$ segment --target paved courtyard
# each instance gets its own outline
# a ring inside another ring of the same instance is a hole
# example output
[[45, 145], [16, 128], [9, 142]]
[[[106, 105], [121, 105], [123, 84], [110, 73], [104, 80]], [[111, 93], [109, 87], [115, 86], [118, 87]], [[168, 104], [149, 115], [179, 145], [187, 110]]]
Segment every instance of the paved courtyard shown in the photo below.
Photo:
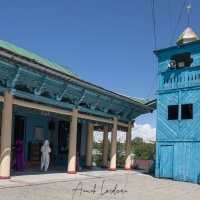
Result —
[[76, 175], [70, 175], [65, 173], [65, 169], [58, 168], [50, 169], [48, 173], [40, 173], [37, 169], [32, 169], [26, 170], [23, 172], [11, 172], [12, 178], [9, 180], [0, 180], [0, 199], [5, 200], [22, 200], [26, 199], [31, 200], [68, 200], [72, 199], [77, 200], [81, 199], [84, 200], [101, 199], [112, 200], [116, 199], [131, 200], [135, 199], [140, 200], [156, 199], [160, 200], [164, 199], [168, 200], [172, 199], [178, 200], [182, 200], [186, 199], [191, 200], [200, 200], [200, 185], [195, 184], [164, 179], [157, 179], [149, 175], [136, 171], [129, 171], [119, 170], [112, 172], [105, 170], [95, 170], [91, 171], [87, 170], [78, 172]]

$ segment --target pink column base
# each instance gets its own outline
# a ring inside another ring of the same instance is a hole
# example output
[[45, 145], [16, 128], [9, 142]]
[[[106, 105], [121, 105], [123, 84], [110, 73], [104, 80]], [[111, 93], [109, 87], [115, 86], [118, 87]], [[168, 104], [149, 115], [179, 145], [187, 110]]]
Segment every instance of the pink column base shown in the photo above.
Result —
[[6, 180], [4, 179], [10, 179], [12, 177], [8, 176], [9, 177], [5, 176], [0, 176], [0, 179]]
[[67, 171], [67, 174], [77, 174], [77, 172], [75, 171]]
[[112, 171], [116, 171], [116, 168], [110, 168], [107, 170]]
[[124, 168], [124, 170], [131, 170], [131, 168]]

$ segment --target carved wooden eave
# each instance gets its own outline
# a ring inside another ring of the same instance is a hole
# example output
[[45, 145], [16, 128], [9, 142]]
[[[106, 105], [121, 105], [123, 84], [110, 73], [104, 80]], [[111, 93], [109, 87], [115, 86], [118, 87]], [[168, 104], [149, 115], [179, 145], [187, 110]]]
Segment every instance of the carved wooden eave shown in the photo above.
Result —
[[139, 115], [151, 112], [155, 109], [137, 102], [125, 96], [113, 92], [87, 82], [79, 78], [71, 76], [49, 68], [47, 66], [43, 66], [35, 61], [19, 55], [2, 48], [0, 48], [0, 93], [6, 90], [14, 95], [14, 98], [39, 104], [49, 105], [50, 106], [68, 110], [72, 110], [72, 108], [76, 107], [80, 113], [103, 118], [112, 119], [115, 117], [121, 122], [126, 123], [131, 120], [133, 120]]

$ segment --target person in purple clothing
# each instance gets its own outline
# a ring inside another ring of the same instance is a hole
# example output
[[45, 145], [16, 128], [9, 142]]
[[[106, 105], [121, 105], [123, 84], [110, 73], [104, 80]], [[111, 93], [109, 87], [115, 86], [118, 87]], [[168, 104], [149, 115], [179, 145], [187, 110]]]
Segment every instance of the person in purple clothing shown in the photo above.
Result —
[[23, 141], [21, 140], [16, 140], [16, 143], [14, 149], [13, 149], [15, 153], [16, 165], [17, 165], [16, 168], [18, 171], [20, 170], [24, 171], [24, 161], [23, 146]]

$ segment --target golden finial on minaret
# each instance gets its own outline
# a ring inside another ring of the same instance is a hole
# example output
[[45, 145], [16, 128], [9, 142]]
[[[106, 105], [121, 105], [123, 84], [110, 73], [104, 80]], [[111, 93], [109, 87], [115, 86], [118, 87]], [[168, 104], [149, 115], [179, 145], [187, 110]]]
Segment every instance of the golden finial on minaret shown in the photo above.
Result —
[[190, 12], [191, 4], [189, 3], [188, 7], [187, 5], [188, 11], [188, 28], [190, 26], [189, 21], [190, 23], [189, 19], [190, 21]]
[[199, 40], [198, 36], [197, 36], [189, 26], [190, 26], [190, 14], [191, 4], [189, 3], [188, 7], [187, 5], [188, 13], [188, 26], [184, 31], [179, 37], [177, 41], [177, 45], [181, 45], [186, 43], [194, 41]]

